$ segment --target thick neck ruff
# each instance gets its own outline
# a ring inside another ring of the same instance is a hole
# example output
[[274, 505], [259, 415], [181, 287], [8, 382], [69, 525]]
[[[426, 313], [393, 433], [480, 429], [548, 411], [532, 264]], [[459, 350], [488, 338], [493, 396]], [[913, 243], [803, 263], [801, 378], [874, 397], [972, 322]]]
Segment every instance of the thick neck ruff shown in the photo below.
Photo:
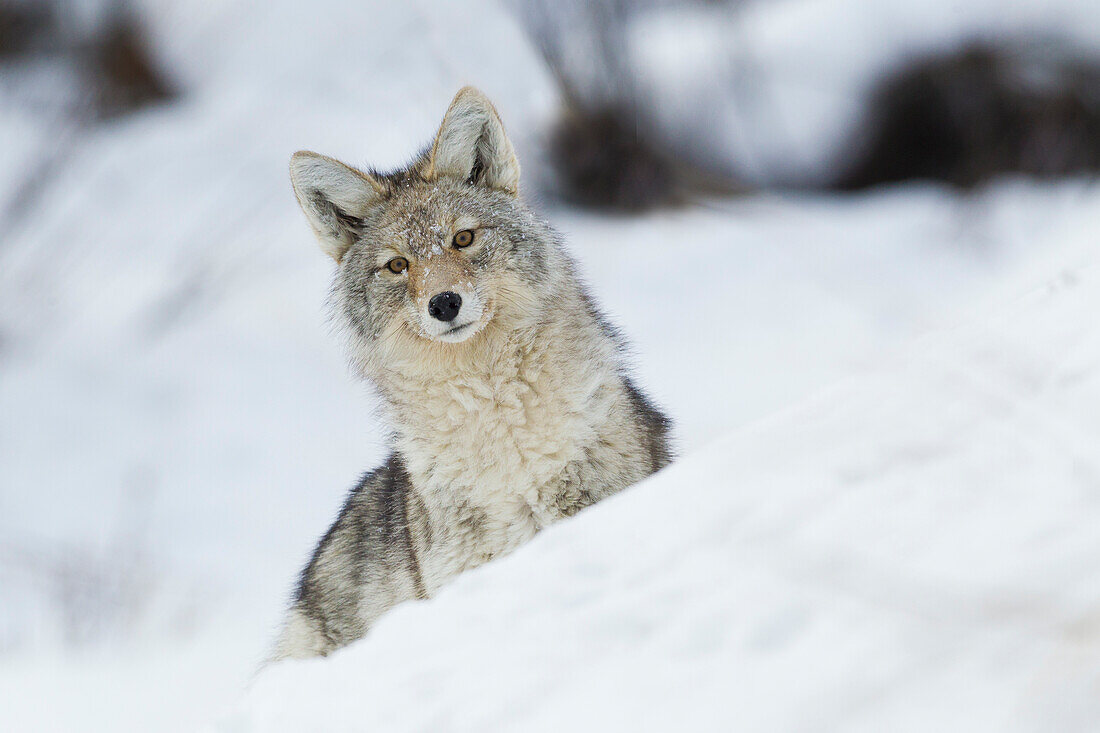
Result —
[[540, 500], [539, 489], [559, 476], [571, 462], [582, 459], [586, 445], [596, 440], [618, 391], [613, 348], [594, 322], [578, 324], [549, 322], [536, 329], [505, 331], [491, 323], [468, 343], [459, 344], [449, 362], [443, 358], [405, 360], [382, 376], [379, 386], [389, 402], [396, 443], [415, 487], [427, 498], [437, 494], [442, 501], [456, 500], [491, 508], [522, 504], [536, 511]]

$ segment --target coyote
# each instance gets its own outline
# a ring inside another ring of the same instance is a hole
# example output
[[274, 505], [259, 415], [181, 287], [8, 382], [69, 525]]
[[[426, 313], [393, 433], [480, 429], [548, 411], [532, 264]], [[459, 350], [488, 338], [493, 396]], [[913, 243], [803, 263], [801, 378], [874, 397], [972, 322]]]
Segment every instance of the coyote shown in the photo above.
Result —
[[378, 616], [401, 601], [429, 598], [457, 574], [511, 552], [543, 528], [648, 476], [670, 462], [669, 421], [629, 379], [621, 336], [604, 319], [576, 275], [574, 265], [555, 232], [526, 206], [519, 195], [520, 167], [496, 110], [483, 94], [469, 86], [456, 94], [430, 147], [406, 168], [389, 173], [359, 170], [313, 152], [296, 152], [289, 165], [294, 192], [321, 246], [337, 263], [332, 303], [338, 325], [346, 332], [353, 366], [377, 389], [391, 432], [389, 458], [359, 481], [303, 571], [273, 658], [322, 656], [363, 636]]

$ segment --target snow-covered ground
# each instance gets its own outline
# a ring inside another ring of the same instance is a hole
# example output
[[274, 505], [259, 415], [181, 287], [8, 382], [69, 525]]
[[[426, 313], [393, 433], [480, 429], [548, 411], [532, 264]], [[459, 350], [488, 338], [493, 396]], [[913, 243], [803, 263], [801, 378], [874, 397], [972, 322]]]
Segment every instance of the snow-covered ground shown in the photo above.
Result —
[[[357, 713], [387, 729], [539, 729], [644, 716], [637, 726], [664, 729], [673, 718], [704, 729], [732, 719], [754, 729], [935, 728], [937, 719], [998, 731], [1062, 718], [1068, 730], [1097, 715], [1096, 602], [1088, 582], [1096, 554], [1094, 487], [1098, 368], [1093, 234], [1100, 225], [1100, 188], [1079, 181], [1047, 186], [1008, 180], [966, 198], [937, 187], [899, 187], [856, 197], [759, 195], [629, 219], [551, 210], [594, 292], [635, 345], [639, 378], [675, 417], [683, 460], [662, 476], [543, 535], [517, 555], [469, 576], [432, 602], [400, 608], [363, 642], [327, 661], [274, 667], [252, 681], [298, 568], [356, 476], [382, 456], [372, 398], [350, 378], [322, 310], [331, 270], [297, 211], [285, 174], [289, 154], [302, 146], [377, 166], [400, 163], [429, 138], [455, 89], [474, 82], [495, 98], [531, 172], [539, 123], [554, 104], [553, 86], [511, 17], [494, 3], [269, 2], [261, 14], [234, 0], [204, 4], [143, 0], [168, 66], [186, 91], [179, 102], [67, 139], [64, 160], [14, 222], [0, 222], [0, 730], [140, 730], [295, 726], [319, 711], [336, 728], [362, 729]], [[7, 195], [54, 137], [28, 111], [0, 107], [0, 195]], [[454, 34], [472, 18], [494, 44], [470, 44]]]
[[435, 599], [393, 611], [362, 641], [326, 660], [281, 664], [262, 673], [223, 730], [646, 730], [1087, 731], [1100, 719], [1100, 458], [1095, 447], [1100, 439], [1100, 263], [1094, 247], [1095, 219], [1063, 234], [1069, 241], [1049, 262], [1005, 283], [994, 302], [789, 409], [717, 440], [631, 490], [551, 529], [507, 559], [465, 575]]

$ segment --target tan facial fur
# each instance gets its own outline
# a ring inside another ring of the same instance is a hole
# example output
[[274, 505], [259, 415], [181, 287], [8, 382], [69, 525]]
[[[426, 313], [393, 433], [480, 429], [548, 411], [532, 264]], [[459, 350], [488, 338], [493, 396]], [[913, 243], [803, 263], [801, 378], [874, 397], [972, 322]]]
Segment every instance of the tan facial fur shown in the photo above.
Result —
[[[466, 253], [455, 248], [451, 243], [456, 232], [471, 228], [469, 224], [438, 228], [443, 241], [408, 248], [407, 291], [413, 311], [413, 320], [423, 337], [444, 342], [461, 342], [478, 332], [485, 324], [489, 311], [477, 286], [477, 274]], [[434, 296], [449, 292], [457, 293], [463, 300], [459, 315], [453, 322], [442, 322], [432, 318], [429, 312], [429, 303]]]

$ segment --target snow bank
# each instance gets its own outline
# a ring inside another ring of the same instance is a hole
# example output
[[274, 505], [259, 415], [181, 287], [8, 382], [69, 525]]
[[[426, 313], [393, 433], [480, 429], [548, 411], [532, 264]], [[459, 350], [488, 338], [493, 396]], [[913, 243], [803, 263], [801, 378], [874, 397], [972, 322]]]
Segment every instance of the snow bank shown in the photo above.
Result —
[[405, 605], [384, 618], [366, 639], [325, 660], [278, 664], [262, 673], [223, 730], [892, 730], [1087, 730], [1100, 714], [1100, 487], [1100, 324], [1100, 261], [1091, 248], [1091, 226], [1060, 232], [1073, 246], [1005, 287], [999, 301], [952, 329], [926, 336], [878, 368], [848, 380], [800, 406], [713, 444], [631, 490], [549, 530], [513, 556], [464, 576], [432, 601]]

